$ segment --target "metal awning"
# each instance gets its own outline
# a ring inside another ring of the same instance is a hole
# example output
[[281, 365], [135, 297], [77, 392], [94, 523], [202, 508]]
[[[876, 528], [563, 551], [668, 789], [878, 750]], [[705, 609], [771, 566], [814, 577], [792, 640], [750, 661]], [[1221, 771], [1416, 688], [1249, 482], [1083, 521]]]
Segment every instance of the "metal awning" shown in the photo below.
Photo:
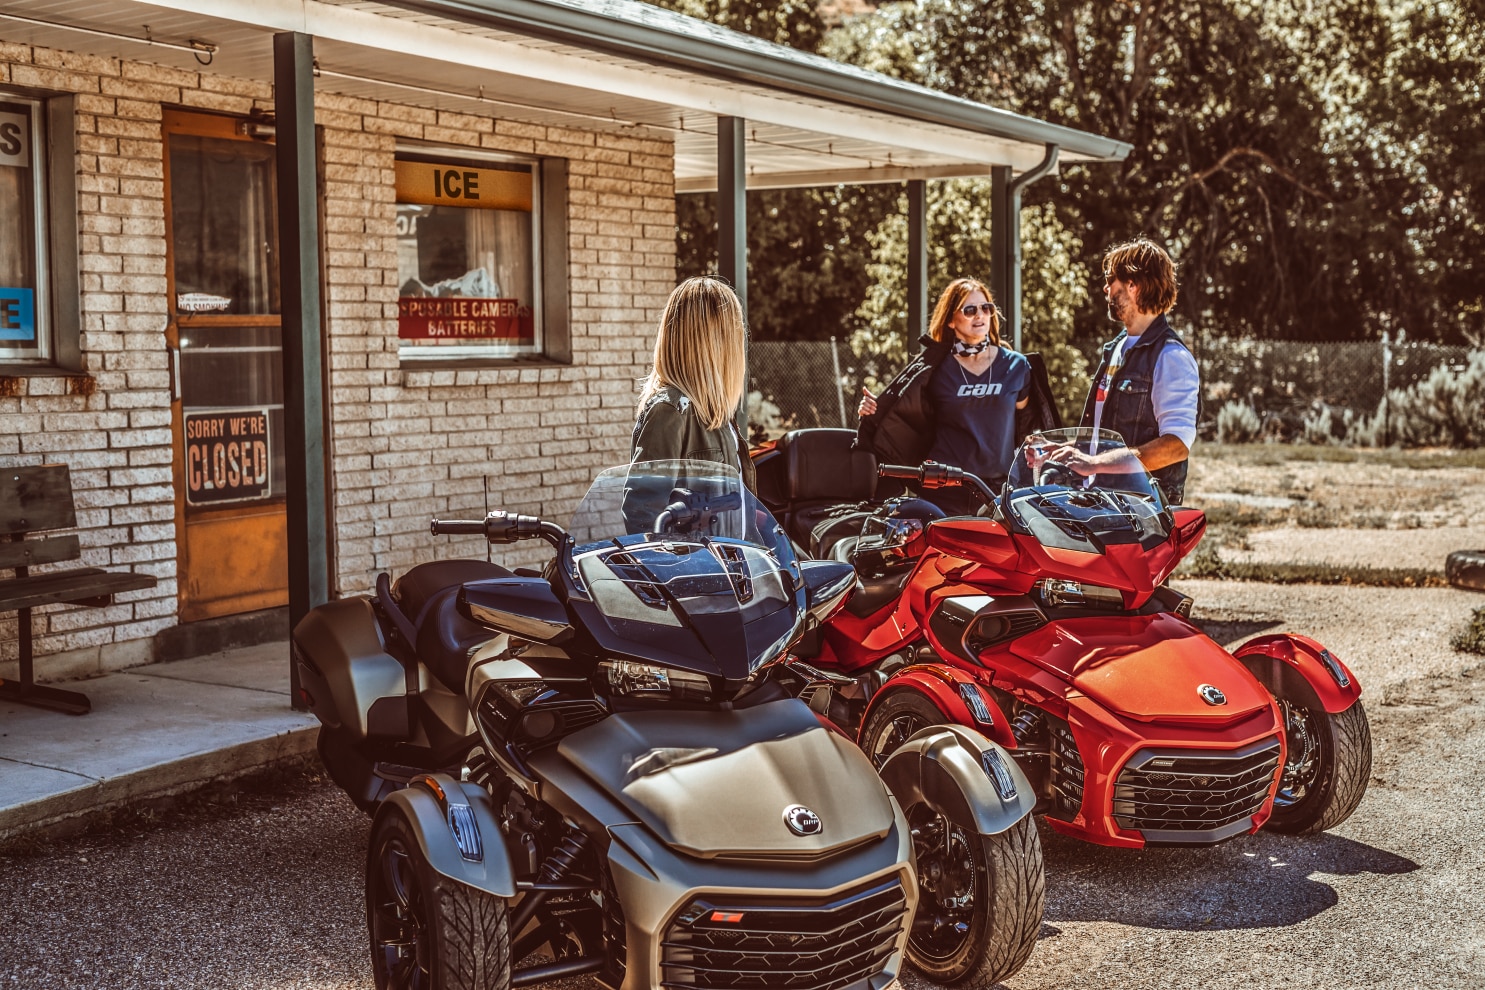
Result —
[[771, 43], [631, 0], [25, 0], [0, 0], [0, 38], [68, 50], [151, 61], [195, 70], [209, 57], [212, 72], [265, 80], [273, 78], [272, 35], [292, 31], [314, 36], [320, 91], [553, 126], [664, 135], [674, 140], [677, 191], [698, 192], [716, 189], [717, 118], [746, 119], [747, 186], [757, 188], [988, 175], [998, 166], [1024, 173], [1042, 161], [1047, 144], [1059, 145], [1061, 162], [1122, 160], [1130, 145], [959, 98]]

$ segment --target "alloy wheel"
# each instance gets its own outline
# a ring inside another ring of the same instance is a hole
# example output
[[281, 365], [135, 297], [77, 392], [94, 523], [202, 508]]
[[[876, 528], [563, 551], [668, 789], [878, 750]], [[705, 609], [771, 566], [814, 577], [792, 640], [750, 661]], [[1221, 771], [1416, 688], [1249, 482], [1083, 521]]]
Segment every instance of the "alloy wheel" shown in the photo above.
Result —
[[376, 896], [372, 916], [373, 949], [389, 987], [399, 990], [431, 990], [433, 985], [431, 934], [427, 909], [413, 859], [400, 837], [391, 837], [383, 847], [374, 892]]
[[1321, 767], [1319, 733], [1314, 714], [1308, 709], [1284, 699], [1278, 699], [1285, 726], [1287, 752], [1279, 786], [1274, 802], [1277, 807], [1286, 808], [1297, 805], [1307, 797], [1318, 778]]
[[919, 804], [909, 818], [915, 823], [912, 831], [921, 895], [910, 938], [916, 955], [933, 960], [950, 960], [962, 951], [965, 941], [971, 937], [978, 870], [975, 838], [941, 815]]

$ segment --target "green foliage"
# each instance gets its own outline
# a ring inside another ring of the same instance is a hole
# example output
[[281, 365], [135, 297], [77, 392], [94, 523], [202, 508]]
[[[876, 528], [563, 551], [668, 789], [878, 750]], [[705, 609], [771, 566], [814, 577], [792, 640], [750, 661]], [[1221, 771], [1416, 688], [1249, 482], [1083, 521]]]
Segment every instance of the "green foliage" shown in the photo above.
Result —
[[1355, 442], [1368, 446], [1395, 444], [1406, 447], [1446, 446], [1458, 449], [1485, 447], [1485, 350], [1473, 352], [1467, 366], [1458, 373], [1446, 366], [1436, 367], [1427, 378], [1406, 389], [1391, 390], [1373, 415], [1357, 425], [1351, 434]]
[[1228, 401], [1222, 406], [1217, 418], [1217, 442], [1226, 444], [1251, 442], [1259, 436], [1262, 426], [1261, 420], [1251, 405], [1242, 401]]
[[1478, 654], [1485, 655], [1485, 606], [1473, 610], [1472, 616], [1464, 629], [1452, 639], [1452, 645], [1456, 650]]
[[[851, 186], [754, 191], [747, 194], [748, 279], [748, 319], [751, 336], [757, 340], [814, 339], [849, 336], [855, 324], [853, 314], [873, 283], [869, 269], [872, 247], [868, 237], [885, 212], [895, 208], [900, 187], [894, 186]], [[717, 271], [715, 198], [710, 195], [677, 196], [678, 277]]]
[[812, 52], [816, 51], [824, 35], [824, 24], [817, 11], [817, 4], [811, 0], [646, 0], [654, 5], [773, 42]]
[[[1037, 220], [1061, 248], [1027, 253], [1023, 285], [1052, 296], [1028, 303], [1028, 346], [1049, 347], [1031, 335], [1066, 326], [1061, 310], [1071, 305], [1072, 340], [1087, 346], [1107, 334], [1096, 278], [1100, 254], [1113, 242], [1144, 233], [1166, 244], [1180, 264], [1183, 291], [1172, 319], [1199, 348], [1204, 332], [1254, 339], [1373, 340], [1385, 329], [1423, 339], [1463, 340], [1485, 328], [1485, 0], [1333, 0], [1286, 5], [1195, 0], [934, 0], [883, 4], [823, 35], [807, 0], [663, 0], [663, 5], [948, 93], [1126, 141], [1133, 149], [1124, 163], [1064, 164], [1059, 175], [1027, 187], [1028, 211], [1054, 203], [1056, 226]], [[881, 222], [897, 192], [820, 191], [750, 194], [751, 231], [777, 213], [786, 230], [751, 241], [752, 306], [762, 334], [787, 337], [837, 334], [863, 300], [870, 349], [896, 353], [890, 317], [897, 294], [884, 267], [868, 278], [865, 264], [890, 265], [884, 239], [900, 235], [901, 221]], [[714, 237], [700, 196], [683, 198], [683, 267], [704, 264]], [[1056, 314], [1047, 326], [1029, 317], [1036, 306]], [[1071, 293], [1061, 280], [1082, 273], [1081, 292]], [[1037, 268], [1061, 257], [1066, 267]]]
[[[1071, 343], [1076, 310], [1086, 301], [1087, 271], [1073, 258], [1078, 239], [1061, 225], [1055, 209], [1048, 205], [1024, 210], [1022, 220], [1023, 254], [1028, 280], [1023, 289], [1023, 350], [1040, 351], [1047, 363], [1052, 387], [1066, 418], [1079, 411], [1087, 388], [1087, 361]], [[873, 280], [857, 316], [864, 322], [850, 339], [856, 354], [872, 359], [878, 381], [892, 376], [917, 349], [917, 342], [907, 339], [906, 267], [907, 263], [906, 196], [866, 237], [873, 247], [868, 273]], [[989, 283], [990, 251], [989, 179], [957, 179], [929, 185], [927, 196], [928, 228], [929, 310], [944, 286], [955, 278], [968, 276]]]

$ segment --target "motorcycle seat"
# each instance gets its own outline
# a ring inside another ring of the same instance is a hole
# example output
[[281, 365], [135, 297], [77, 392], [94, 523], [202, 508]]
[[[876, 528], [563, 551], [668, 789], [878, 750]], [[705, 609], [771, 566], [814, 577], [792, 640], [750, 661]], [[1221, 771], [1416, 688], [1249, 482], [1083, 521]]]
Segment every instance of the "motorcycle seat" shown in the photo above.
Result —
[[460, 585], [455, 585], [438, 591], [428, 600], [417, 625], [416, 648], [419, 657], [439, 681], [457, 693], [463, 694], [471, 650], [497, 636], [495, 632], [462, 616], [456, 608]]
[[840, 512], [842, 506], [873, 498], [876, 486], [876, 462], [870, 451], [852, 450], [856, 435], [854, 429], [812, 428], [790, 431], [779, 440], [778, 449], [784, 461], [784, 497], [789, 505], [782, 520], [786, 531], [800, 546], [810, 546], [810, 532], [825, 519]]
[[[913, 571], [912, 567], [905, 567], [882, 574], [862, 574], [859, 568], [856, 587], [844, 606], [845, 611], [859, 618], [867, 618], [899, 597]], [[854, 564], [853, 552], [860, 537], [850, 536], [839, 540], [829, 551], [830, 558]]]
[[511, 576], [512, 572], [506, 568], [483, 560], [458, 559], [433, 561], [416, 565], [403, 574], [392, 586], [392, 596], [404, 614], [417, 626], [421, 625], [422, 614], [427, 604], [436, 593], [451, 587], [455, 588], [467, 582]]

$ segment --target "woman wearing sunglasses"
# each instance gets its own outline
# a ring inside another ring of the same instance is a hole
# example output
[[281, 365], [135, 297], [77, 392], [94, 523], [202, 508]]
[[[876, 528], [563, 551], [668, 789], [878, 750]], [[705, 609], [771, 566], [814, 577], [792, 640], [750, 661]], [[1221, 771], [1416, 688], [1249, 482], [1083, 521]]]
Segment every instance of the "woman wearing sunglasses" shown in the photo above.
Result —
[[[879, 463], [914, 465], [929, 459], [971, 471], [997, 490], [1006, 478], [1015, 449], [1016, 410], [1027, 407], [1032, 383], [1031, 366], [1026, 357], [1000, 344], [1000, 318], [988, 288], [975, 278], [957, 278], [940, 295], [930, 321], [930, 334], [922, 339], [924, 349], [877, 397], [865, 389], [857, 410], [861, 418], [856, 447], [872, 450]], [[979, 504], [963, 489], [955, 487], [922, 492], [923, 496], [951, 515], [974, 513]]]

